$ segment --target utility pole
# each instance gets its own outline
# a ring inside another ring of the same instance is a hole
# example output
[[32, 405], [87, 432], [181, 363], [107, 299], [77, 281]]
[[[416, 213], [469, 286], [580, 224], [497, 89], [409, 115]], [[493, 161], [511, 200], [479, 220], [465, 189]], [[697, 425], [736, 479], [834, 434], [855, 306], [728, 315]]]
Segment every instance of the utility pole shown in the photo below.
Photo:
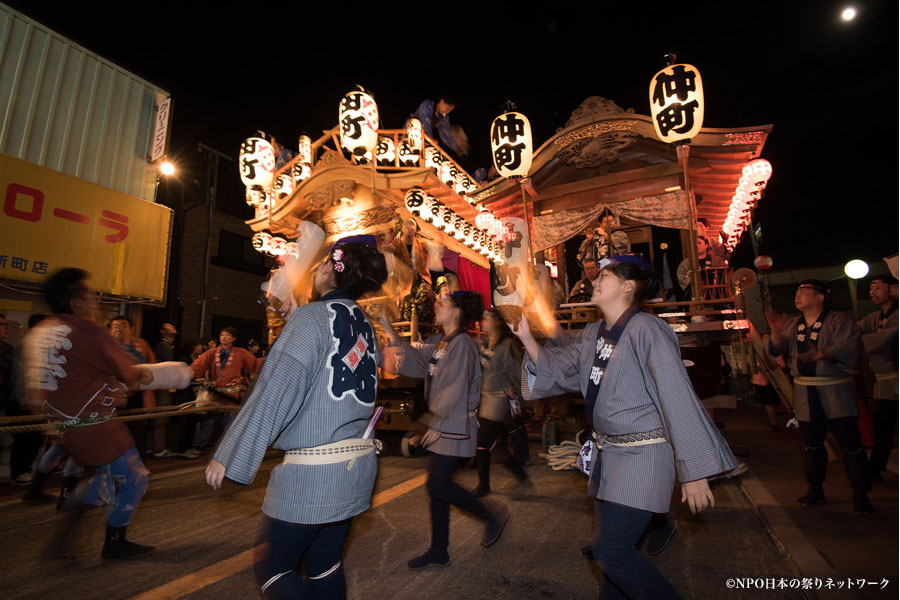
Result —
[[218, 165], [220, 157], [232, 163], [232, 158], [202, 143], [198, 143], [198, 152], [205, 155], [207, 159], [205, 189], [204, 196], [208, 208], [207, 221], [207, 229], [200, 294], [201, 313], [199, 321], [198, 336], [203, 338], [208, 305], [208, 283], [209, 265], [211, 250], [213, 216], [216, 200]]

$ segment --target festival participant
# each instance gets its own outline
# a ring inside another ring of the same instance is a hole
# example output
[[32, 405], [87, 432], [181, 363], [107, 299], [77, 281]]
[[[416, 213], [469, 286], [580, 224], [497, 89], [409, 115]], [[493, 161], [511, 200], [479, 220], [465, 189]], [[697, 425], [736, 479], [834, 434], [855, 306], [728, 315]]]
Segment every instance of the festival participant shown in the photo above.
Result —
[[522, 417], [520, 398], [521, 367], [523, 354], [521, 346], [514, 336], [496, 308], [485, 312], [481, 321], [482, 331], [488, 335], [479, 346], [482, 368], [482, 384], [480, 404], [478, 410], [478, 427], [476, 455], [479, 482], [473, 493], [478, 498], [490, 493], [490, 471], [491, 455], [503, 427], [508, 431], [515, 453], [504, 461], [504, 465], [510, 470], [517, 481], [522, 482], [528, 477], [522, 466], [528, 458], [528, 441]]
[[526, 349], [522, 386], [525, 400], [578, 391], [584, 395], [595, 442], [591, 460], [589, 492], [595, 499], [596, 528], [592, 549], [593, 557], [603, 567], [603, 596], [618, 598], [677, 598], [677, 593], [646, 557], [635, 549], [653, 514], [668, 512], [675, 476], [681, 481], [682, 498], [696, 514], [715, 503], [706, 478], [735, 468], [737, 462], [696, 397], [682, 362], [676, 335], [663, 320], [639, 310], [640, 303], [656, 291], [658, 284], [649, 264], [635, 256], [620, 256], [604, 261], [592, 300], [603, 312], [604, 320], [587, 326], [580, 340], [568, 345], [539, 347], [524, 316], [516, 332]]
[[886, 469], [893, 442], [893, 431], [898, 419], [898, 324], [897, 301], [891, 294], [891, 286], [896, 284], [897, 280], [891, 276], [876, 276], [870, 280], [869, 292], [872, 301], [880, 310], [873, 312], [858, 322], [864, 347], [869, 356], [870, 366], [876, 378], [873, 395], [875, 403], [872, 419], [874, 432], [874, 441], [869, 462], [869, 470], [871, 477], [878, 480], [882, 479], [881, 472]]
[[220, 489], [224, 476], [244, 485], [252, 482], [269, 444], [287, 452], [283, 462], [272, 471], [262, 509], [262, 528], [254, 559], [254, 574], [265, 598], [344, 598], [347, 589], [340, 554], [353, 517], [365, 511], [370, 505], [377, 469], [375, 440], [365, 438], [364, 431], [373, 412], [377, 386], [378, 349], [372, 327], [355, 300], [365, 293], [379, 289], [387, 277], [384, 257], [374, 249], [359, 243], [338, 244], [314, 276], [314, 286], [321, 299], [296, 308], [269, 354], [252, 393], [228, 429], [206, 471], [206, 481], [214, 491]]
[[469, 291], [457, 291], [435, 302], [436, 323], [443, 331], [424, 343], [408, 344], [397, 336], [385, 318], [380, 322], [390, 339], [390, 347], [385, 349], [384, 366], [394, 372], [399, 361], [399, 372], [404, 375], [425, 379], [425, 396], [431, 416], [427, 432], [421, 437], [421, 444], [428, 449], [428, 478], [426, 485], [430, 500], [431, 529], [431, 545], [425, 553], [407, 562], [409, 569], [449, 566], [449, 508], [451, 504], [487, 520], [481, 542], [486, 548], [499, 540], [508, 516], [508, 507], [498, 503], [487, 503], [451, 480], [452, 476], [461, 459], [475, 456], [478, 428], [476, 413], [480, 400], [482, 379], [477, 344], [465, 333], [465, 326], [482, 315], [482, 303], [479, 294]]
[[796, 501], [800, 506], [809, 507], [826, 502], [822, 486], [826, 476], [828, 456], [824, 445], [827, 429], [831, 430], [842, 449], [844, 465], [852, 485], [854, 511], [863, 515], [875, 514], [867, 496], [870, 482], [867, 471], [867, 459], [858, 427], [858, 411], [854, 379], [849, 373], [856, 363], [860, 338], [859, 328], [848, 315], [828, 310], [824, 304], [831, 291], [820, 280], [806, 279], [800, 283], [795, 296], [795, 305], [802, 315], [790, 319], [771, 310], [766, 316], [772, 333], [766, 345], [771, 355], [790, 354], [790, 369], [794, 382], [794, 408], [804, 439], [804, 472], [809, 485], [807, 492]]
[[147, 487], [149, 474], [142, 461], [127, 427], [121, 420], [111, 418], [118, 406], [124, 405], [126, 386], [136, 388], [142, 375], [133, 358], [105, 329], [94, 322], [99, 308], [96, 294], [86, 286], [87, 273], [81, 269], [65, 268], [51, 275], [45, 285], [46, 300], [55, 314], [37, 325], [26, 337], [25, 363], [26, 387], [31, 406], [59, 424], [59, 444], [81, 463], [95, 468], [97, 472], [90, 480], [79, 485], [63, 508], [106, 503], [113, 505], [106, 519], [106, 535], [101, 555], [105, 559], [133, 558], [151, 552], [155, 547], [133, 543], [125, 538], [126, 530]]

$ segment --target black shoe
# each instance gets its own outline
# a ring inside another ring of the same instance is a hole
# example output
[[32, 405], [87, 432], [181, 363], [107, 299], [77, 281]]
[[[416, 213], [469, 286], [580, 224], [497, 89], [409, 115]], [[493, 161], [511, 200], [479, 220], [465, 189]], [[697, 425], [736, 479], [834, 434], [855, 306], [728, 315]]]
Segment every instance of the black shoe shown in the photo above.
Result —
[[663, 552], [674, 535], [677, 529], [678, 520], [674, 518], [667, 519], [664, 526], [658, 529], [651, 528], [645, 547], [647, 554], [654, 556]]
[[507, 458], [503, 463], [506, 468], [510, 470], [517, 482], [520, 483], [524, 482], [527, 478], [527, 474], [524, 470], [521, 465], [516, 459], [512, 458]]
[[480, 498], [489, 495], [491, 491], [490, 485], [485, 483], [480, 482], [471, 492], [475, 497]]
[[113, 527], [107, 523], [106, 530], [106, 536], [103, 548], [101, 553], [101, 557], [108, 560], [125, 559], [133, 558], [147, 554], [155, 550], [155, 547], [146, 545], [137, 544], [127, 540], [125, 536], [127, 527]]
[[806, 494], [797, 499], [797, 504], [806, 508], [826, 503], [826, 499], [824, 493], [821, 488], [816, 490], [812, 489], [809, 489]]
[[509, 515], [508, 507], [504, 504], [497, 504], [496, 507], [488, 507], [490, 515], [485, 526], [483, 537], [481, 542], [484, 547], [488, 547], [494, 544], [498, 540], [501, 535]]
[[874, 516], [875, 512], [874, 508], [868, 500], [867, 496], [863, 495], [862, 497], [854, 497], [853, 504], [854, 512], [863, 516]]
[[583, 558], [589, 560], [593, 560], [592, 551], [592, 545], [587, 545], [580, 548], [580, 553]]
[[442, 552], [434, 549], [429, 549], [426, 553], [409, 561], [407, 565], [410, 570], [418, 570], [433, 567], [446, 567], [450, 565], [449, 555], [446, 551]]

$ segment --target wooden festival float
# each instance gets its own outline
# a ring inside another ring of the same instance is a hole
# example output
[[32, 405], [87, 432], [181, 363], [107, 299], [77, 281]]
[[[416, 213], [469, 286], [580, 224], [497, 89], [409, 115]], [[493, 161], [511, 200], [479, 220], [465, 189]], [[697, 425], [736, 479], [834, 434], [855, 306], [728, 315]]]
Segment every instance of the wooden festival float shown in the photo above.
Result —
[[[263, 138], [250, 138], [241, 149], [241, 171], [256, 217], [246, 222], [254, 232], [253, 245], [260, 251], [279, 256], [298, 252], [304, 222], [318, 224], [325, 245], [352, 235], [372, 235], [385, 244], [395, 238], [398, 223], [414, 218], [421, 238], [452, 251], [479, 268], [493, 271], [493, 304], [525, 306], [537, 288], [512, 290], [512, 270], [532, 281], [539, 276], [529, 265], [547, 265], [566, 291], [582, 276], [573, 266], [571, 242], [593, 228], [604, 209], [615, 214], [633, 249], [662, 273], [664, 244], [653, 243], [661, 230], [676, 231], [691, 267], [694, 295], [682, 302], [650, 302], [643, 308], [664, 318], [682, 339], [686, 357], [703, 355], [687, 348], [713, 348], [718, 373], [719, 346], [725, 345], [742, 369], [750, 359], [742, 339], [750, 327], [741, 302], [741, 286], [754, 284], [753, 272], [734, 275], [728, 267], [699, 272], [693, 223], [701, 216], [710, 220], [710, 235], [718, 231], [731, 250], [750, 222], [749, 216], [772, 169], [759, 157], [772, 125], [728, 129], [699, 127], [696, 121], [686, 144], [662, 141], [659, 128], [664, 118], [637, 114], [601, 97], [588, 98], [575, 110], [567, 124], [532, 153], [528, 120], [512, 107], [493, 122], [491, 135], [497, 178], [478, 186], [473, 178], [411, 119], [406, 129], [380, 129], [374, 99], [357, 90], [342, 99], [338, 125], [314, 140], [301, 135], [298, 154], [276, 170], [274, 148]], [[388, 408], [379, 428], [408, 430], [418, 410], [410, 410], [420, 390], [409, 381], [384, 375], [380, 402]], [[564, 328], [577, 328], [599, 317], [593, 307], [563, 305], [554, 315]], [[409, 287], [391, 268], [391, 280], [380, 298], [363, 300], [398, 305]], [[410, 320], [398, 322], [395, 328], [413, 338], [430, 333], [429, 323], [418, 323], [414, 310]], [[269, 310], [269, 325], [274, 338], [283, 326], [279, 310]], [[544, 427], [544, 444], [554, 443], [559, 434], [559, 422]]]

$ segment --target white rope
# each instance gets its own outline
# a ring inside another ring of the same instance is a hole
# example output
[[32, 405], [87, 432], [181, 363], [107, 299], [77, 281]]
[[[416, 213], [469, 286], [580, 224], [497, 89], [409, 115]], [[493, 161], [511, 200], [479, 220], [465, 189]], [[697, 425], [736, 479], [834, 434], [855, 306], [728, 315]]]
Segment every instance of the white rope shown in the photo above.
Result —
[[548, 453], [545, 455], [549, 466], [554, 470], [560, 471], [565, 470], [576, 470], [576, 460], [583, 445], [582, 438], [585, 430], [580, 430], [576, 435], [575, 441], [563, 441], [561, 444], [548, 447]]

